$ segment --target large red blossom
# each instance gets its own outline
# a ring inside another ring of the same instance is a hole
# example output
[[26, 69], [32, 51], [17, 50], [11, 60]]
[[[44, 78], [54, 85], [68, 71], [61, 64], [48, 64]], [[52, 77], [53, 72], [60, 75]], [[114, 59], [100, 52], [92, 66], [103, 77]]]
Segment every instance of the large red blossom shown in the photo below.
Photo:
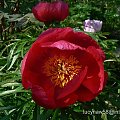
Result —
[[32, 46], [25, 56], [22, 62], [21, 72], [22, 74], [22, 83], [25, 89], [31, 89], [32, 93], [33, 100], [39, 105], [50, 109], [65, 107], [71, 104], [73, 104], [77, 101], [85, 102], [86, 101], [90, 101], [96, 97], [103, 89], [106, 83], [107, 75], [106, 71], [105, 73], [104, 71], [104, 67], [103, 63], [105, 59], [105, 57], [104, 53], [96, 41], [86, 34], [82, 32], [76, 32], [72, 30], [72, 28], [67, 27], [69, 28], [53, 28], [49, 29], [41, 34], [33, 44]]
[[55, 21], [62, 21], [67, 17], [69, 13], [69, 9], [68, 4], [62, 1], [57, 1], [53, 2], [49, 3], [51, 2], [39, 2], [36, 6], [32, 8], [32, 11], [34, 15], [36, 18], [37, 19], [42, 22], [49, 23]]

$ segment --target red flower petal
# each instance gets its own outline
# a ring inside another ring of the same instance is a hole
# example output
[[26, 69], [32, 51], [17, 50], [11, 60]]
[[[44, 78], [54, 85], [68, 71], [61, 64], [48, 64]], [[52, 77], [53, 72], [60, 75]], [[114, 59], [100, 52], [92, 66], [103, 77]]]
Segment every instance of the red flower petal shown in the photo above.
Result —
[[98, 75], [100, 79], [100, 86], [99, 90], [102, 90], [103, 89], [104, 81], [104, 68], [102, 60], [98, 52], [94, 47], [90, 46], [90, 48], [89, 46], [87, 50], [90, 54], [94, 55], [93, 56], [96, 60], [99, 66], [100, 70]]
[[41, 43], [41, 44], [47, 42], [56, 42], [60, 40], [63, 40], [68, 41], [72, 38], [74, 38], [74, 33], [72, 29], [68, 27], [66, 28], [51, 28], [47, 30], [41, 34], [40, 35], [37, 39], [37, 41]]
[[74, 32], [71, 28], [67, 27], [68, 28], [55, 28], [49, 29], [41, 34], [38, 38], [37, 40], [40, 40], [38, 41], [42, 43], [45, 42], [49, 42], [47, 41], [51, 42], [55, 42], [60, 40], [64, 40], [69, 42], [75, 44], [84, 48], [88, 48], [90, 46], [95, 46], [93, 47], [97, 48], [97, 50], [103, 61], [105, 60], [105, 55], [103, 51], [100, 47], [95, 40], [94, 40], [89, 36], [86, 34], [82, 32]]
[[59, 108], [64, 107], [66, 107], [70, 105], [75, 103], [78, 99], [78, 95], [74, 93], [70, 94], [69, 95], [64, 97], [64, 98], [57, 100], [56, 99], [56, 103]]
[[78, 100], [82, 102], [90, 101], [96, 97], [98, 95], [94, 94], [85, 87], [81, 85], [79, 89], [79, 90], [76, 91], [76, 92], [78, 96]]
[[44, 59], [47, 59], [46, 56], [47, 49], [42, 48], [38, 45], [40, 44], [33, 44], [33, 45], [26, 56], [28, 57], [24, 59], [23, 62], [24, 64], [25, 62], [25, 66], [23, 63], [22, 65], [22, 69], [24, 69], [22, 73], [22, 81], [23, 85], [26, 89], [28, 88], [32, 88], [32, 85], [39, 85], [41, 84], [40, 80], [41, 80], [40, 74], [38, 73], [42, 72], [40, 70], [42, 69], [38, 69], [41, 67], [42, 61], [44, 61]]
[[49, 83], [48, 86], [47, 84], [45, 88], [43, 88], [40, 86], [33, 86], [32, 91], [32, 97], [35, 102], [39, 105], [44, 107], [47, 108], [51, 109], [56, 108], [56, 104], [54, 100], [54, 90], [50, 85], [49, 87]]
[[48, 9], [50, 9], [50, 3], [44, 2], [42, 2], [36, 5], [36, 6], [32, 8], [32, 11], [34, 15], [36, 18], [37, 19], [42, 22], [46, 22], [48, 18], [51, 22], [52, 17], [51, 19], [50, 17], [50, 12], [52, 12]]
[[99, 92], [100, 84], [100, 78], [96, 75], [95, 77], [95, 75], [89, 78], [87, 78], [83, 81], [82, 85], [88, 89], [94, 94], [98, 93]]
[[[90, 89], [88, 86], [90, 85], [88, 83], [86, 86], [84, 85], [85, 86], [81, 85], [80, 87], [76, 92], [76, 93], [78, 96], [78, 100], [82, 102], [85, 102], [90, 101], [96, 97], [97, 95], [98, 97], [98, 94], [102, 91], [106, 84], [107, 78], [108, 80], [108, 76], [107, 72], [104, 72], [104, 76], [105, 74], [104, 78], [104, 82], [102, 90], [100, 90], [96, 93], [94, 92], [95, 87], [97, 89], [96, 85], [97, 86], [99, 87], [98, 83], [96, 84], [97, 81], [95, 81], [97, 79], [94, 79], [94, 83], [93, 82], [94, 85], [90, 87], [94, 87]], [[92, 79], [91, 83], [93, 81]], [[91, 91], [92, 89], [93, 91]], [[90, 83], [90, 80], [89, 81]]]
[[[73, 43], [79, 45], [82, 47], [89, 48], [87, 47], [92, 46], [96, 48], [97, 48], [97, 49], [99, 53], [102, 58], [103, 62], [105, 59], [105, 55], [103, 51], [95, 40], [94, 40], [89, 36], [86, 34], [82, 32], [77, 32], [75, 33], [76, 39], [75, 37], [76, 43]], [[70, 40], [70, 42], [71, 42], [71, 41]]]
[[53, 42], [55, 43], [49, 42], [44, 43], [40, 46], [43, 47], [45, 47], [54, 48], [54, 47], [59, 49], [62, 50], [74, 50], [79, 49], [84, 50], [84, 49], [76, 45], [63, 40], [59, 40], [61, 41]]
[[60, 2], [55, 2], [53, 3], [53, 7], [55, 7], [56, 15], [55, 13], [56, 18], [55, 16], [56, 20], [61, 21], [62, 21], [67, 17], [69, 13], [69, 9], [68, 4], [66, 4], [62, 1], [58, 1]]
[[26, 55], [25, 55], [23, 60], [22, 61], [21, 73], [23, 73], [25, 66], [26, 61], [28, 54], [28, 53], [27, 51]]

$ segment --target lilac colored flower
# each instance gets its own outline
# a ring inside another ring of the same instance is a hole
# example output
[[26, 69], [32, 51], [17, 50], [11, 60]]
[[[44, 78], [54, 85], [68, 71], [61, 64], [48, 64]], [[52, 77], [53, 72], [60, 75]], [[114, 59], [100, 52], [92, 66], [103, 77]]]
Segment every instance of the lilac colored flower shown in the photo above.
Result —
[[99, 32], [101, 30], [102, 26], [102, 21], [98, 20], [93, 20], [87, 19], [89, 20], [85, 20], [84, 25], [84, 31], [87, 32]]

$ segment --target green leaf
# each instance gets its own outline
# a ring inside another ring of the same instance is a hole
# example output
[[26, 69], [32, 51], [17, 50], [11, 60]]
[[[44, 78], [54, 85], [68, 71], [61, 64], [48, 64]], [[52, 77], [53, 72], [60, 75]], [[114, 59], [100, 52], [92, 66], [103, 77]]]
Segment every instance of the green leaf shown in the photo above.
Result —
[[57, 119], [59, 115], [60, 109], [56, 109], [54, 112], [53, 116], [52, 116], [51, 120], [56, 120]]
[[41, 120], [40, 117], [40, 105], [39, 107], [36, 103], [35, 108], [33, 114], [33, 119], [36, 120]]
[[49, 117], [55, 112], [52, 110], [51, 110], [44, 109], [41, 114], [41, 120], [45, 120], [50, 118]]
[[18, 54], [14, 56], [10, 65], [8, 69], [6, 70], [10, 70], [16, 61], [19, 55], [20, 54]]
[[10, 86], [8, 87], [13, 86], [20, 86], [21, 84], [22, 83], [17, 83], [13, 82], [15, 83], [7, 83], [0, 86], [3, 87], [7, 87]]
[[8, 106], [6, 107], [0, 107], [0, 111], [6, 110], [15, 109], [17, 107], [13, 106]]
[[74, 105], [73, 111], [78, 112], [83, 112], [83, 110], [81, 110], [79, 105], [75, 106]]
[[102, 113], [101, 116], [102, 120], [108, 120], [107, 117], [108, 116], [104, 113]]
[[61, 109], [60, 120], [67, 120], [69, 118], [69, 114], [67, 113], [67, 109], [63, 109], [65, 108]]
[[19, 87], [16, 88], [16, 89], [4, 91], [0, 93], [0, 96], [6, 96], [4, 95], [14, 94], [18, 92], [29, 92], [26, 90], [21, 90], [24, 88], [21, 86]]
[[[30, 101], [28, 100], [26, 101], [23, 104], [19, 106], [18, 110], [17, 110], [17, 119], [16, 120], [22, 120], [26, 114], [26, 111], [27, 111], [27, 114], [31, 114], [31, 111], [33, 110], [33, 107], [31, 106], [31, 98]], [[29, 109], [28, 108], [29, 108]], [[31, 110], [31, 111], [30, 111]], [[30, 113], [29, 113], [30, 112]]]
[[120, 94], [120, 89], [118, 89], [118, 93]]

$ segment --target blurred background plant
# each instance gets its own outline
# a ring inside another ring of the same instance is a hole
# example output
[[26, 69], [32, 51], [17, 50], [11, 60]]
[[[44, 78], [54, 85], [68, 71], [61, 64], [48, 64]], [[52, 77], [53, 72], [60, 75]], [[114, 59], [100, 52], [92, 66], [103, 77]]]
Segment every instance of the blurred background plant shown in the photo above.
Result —
[[[31, 97], [31, 92], [24, 90], [21, 84], [21, 80], [20, 67], [21, 61], [26, 52], [30, 47], [37, 37], [41, 32], [48, 28], [42, 23], [36, 20], [31, 12], [31, 8], [40, 1], [38, 0], [0, 0], [0, 120], [119, 120], [120, 118], [120, 44], [120, 0], [112, 0], [114, 1], [106, 0], [65, 0], [69, 5], [70, 9], [70, 13], [66, 20], [60, 23], [60, 27], [65, 27], [69, 26], [73, 28], [77, 31], [83, 31], [84, 26], [83, 25], [84, 20], [89, 19], [94, 19], [103, 21], [103, 24], [101, 32], [93, 33], [86, 33], [91, 36], [97, 41], [98, 41], [101, 46], [106, 54], [105, 68], [109, 75], [109, 79], [108, 80], [107, 85], [102, 93], [94, 100], [90, 102], [82, 103], [77, 102], [77, 103], [69, 107], [64, 109], [50, 110], [45, 109], [36, 105], [35, 104]], [[98, 111], [107, 110], [114, 110], [111, 114], [104, 112], [98, 115], [94, 114], [93, 115], [87, 114], [83, 114], [83, 111], [87, 111], [90, 110]]]

